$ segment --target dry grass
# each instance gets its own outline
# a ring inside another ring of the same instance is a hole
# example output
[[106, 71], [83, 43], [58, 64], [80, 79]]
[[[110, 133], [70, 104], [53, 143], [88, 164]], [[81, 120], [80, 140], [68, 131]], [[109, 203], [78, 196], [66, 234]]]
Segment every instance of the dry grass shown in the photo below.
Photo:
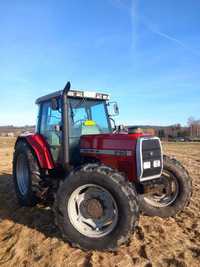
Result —
[[140, 224], [136, 234], [133, 237], [131, 243], [127, 246], [120, 248], [118, 252], [114, 253], [84, 252], [78, 249], [71, 248], [69, 244], [64, 243], [61, 238], [59, 233], [53, 223], [53, 216], [51, 211], [39, 206], [29, 209], [19, 207], [14, 194], [11, 176], [11, 170], [12, 156], [14, 139], [0, 138], [0, 266], [21, 266], [42, 266], [59, 266], [57, 267], [66, 266], [121, 266], [126, 267], [130, 266], [147, 267], [154, 266], [159, 267], [163, 266], [196, 267], [200, 267], [200, 187], [199, 183], [200, 179], [200, 144], [180, 143], [182, 144], [164, 144], [164, 148], [166, 153], [177, 157], [185, 166], [188, 169], [193, 180], [193, 186], [194, 192], [190, 206], [176, 218], [166, 219], [157, 218], [141, 217]]

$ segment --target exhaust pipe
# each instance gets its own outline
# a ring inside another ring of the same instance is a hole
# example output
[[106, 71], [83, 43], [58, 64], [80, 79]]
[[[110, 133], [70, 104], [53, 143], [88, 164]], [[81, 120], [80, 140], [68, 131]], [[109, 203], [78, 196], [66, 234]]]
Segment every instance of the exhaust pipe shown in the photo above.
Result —
[[62, 99], [62, 161], [64, 162], [62, 162], [64, 170], [69, 170], [69, 160], [70, 162], [69, 155], [69, 128], [68, 109], [68, 93], [71, 87], [71, 86], [70, 82], [67, 82], [67, 83], [64, 89], [63, 88]]

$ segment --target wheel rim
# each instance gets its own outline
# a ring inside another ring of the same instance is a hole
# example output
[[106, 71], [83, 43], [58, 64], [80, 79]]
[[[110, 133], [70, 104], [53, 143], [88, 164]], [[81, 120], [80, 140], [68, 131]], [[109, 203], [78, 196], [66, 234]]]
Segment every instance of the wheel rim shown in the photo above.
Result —
[[25, 155], [21, 154], [18, 156], [16, 170], [16, 175], [18, 188], [20, 192], [20, 194], [24, 196], [26, 195], [28, 191], [29, 179], [29, 172]]
[[109, 191], [102, 187], [98, 185], [92, 184], [87, 184], [77, 188], [72, 194], [69, 199], [68, 204], [68, 213], [70, 221], [74, 228], [79, 232], [85, 236], [92, 238], [99, 238], [107, 235], [113, 231], [117, 224], [118, 220], [118, 208], [116, 202]]
[[156, 207], [167, 207], [174, 203], [178, 196], [179, 192], [179, 186], [177, 178], [171, 173], [165, 170], [164, 170], [161, 178], [164, 182], [166, 187], [165, 192], [162, 193], [164, 194], [153, 194], [149, 196], [145, 196], [144, 199], [149, 205]]

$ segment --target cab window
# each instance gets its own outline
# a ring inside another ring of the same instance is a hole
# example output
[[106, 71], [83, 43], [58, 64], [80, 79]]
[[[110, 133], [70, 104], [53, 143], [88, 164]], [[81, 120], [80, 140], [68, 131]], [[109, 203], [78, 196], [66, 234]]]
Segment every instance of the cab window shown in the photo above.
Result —
[[39, 133], [43, 135], [50, 147], [50, 148], [54, 161], [58, 161], [60, 153], [61, 137], [61, 133], [60, 131], [56, 131], [56, 126], [61, 125], [61, 110], [53, 110], [51, 107], [51, 103], [52, 102], [48, 101], [42, 104], [41, 109], [41, 117]]

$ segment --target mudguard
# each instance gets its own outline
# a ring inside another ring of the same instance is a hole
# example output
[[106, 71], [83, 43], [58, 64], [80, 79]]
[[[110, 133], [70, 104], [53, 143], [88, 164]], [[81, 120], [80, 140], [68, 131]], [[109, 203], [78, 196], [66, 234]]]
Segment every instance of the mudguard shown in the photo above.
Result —
[[50, 170], [55, 168], [55, 165], [48, 145], [46, 141], [42, 135], [38, 134], [26, 133], [28, 134], [23, 134], [19, 136], [16, 142], [16, 144], [21, 140], [25, 140], [31, 147], [35, 153], [35, 154], [37, 157], [39, 164], [42, 169], [45, 169]]

